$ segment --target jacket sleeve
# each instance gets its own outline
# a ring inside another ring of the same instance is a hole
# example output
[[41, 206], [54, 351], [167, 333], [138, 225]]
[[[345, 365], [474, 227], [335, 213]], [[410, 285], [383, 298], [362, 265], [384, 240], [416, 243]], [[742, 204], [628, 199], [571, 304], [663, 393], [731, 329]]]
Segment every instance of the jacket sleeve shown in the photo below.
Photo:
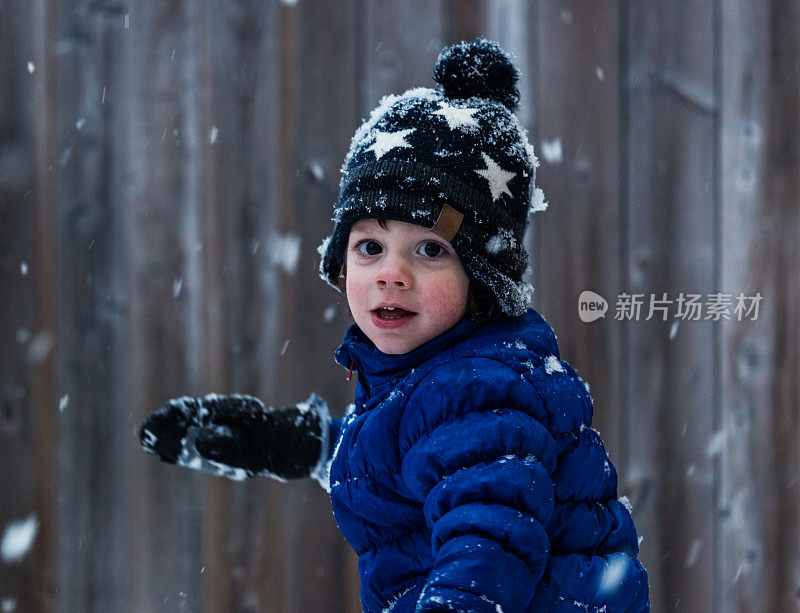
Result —
[[328, 447], [328, 459], [332, 458], [341, 432], [343, 421], [343, 417], [338, 417], [336, 418], [331, 418], [329, 424]]
[[554, 486], [550, 476], [556, 465], [556, 443], [544, 425], [546, 418], [541, 399], [519, 373], [495, 360], [476, 358], [442, 366], [423, 380], [410, 396], [399, 429], [403, 477], [413, 496], [423, 504], [424, 517], [431, 532], [431, 545], [434, 563], [416, 607], [417, 612], [449, 610], [464, 611], [525, 611], [546, 568], [550, 544], [545, 528], [554, 512]]

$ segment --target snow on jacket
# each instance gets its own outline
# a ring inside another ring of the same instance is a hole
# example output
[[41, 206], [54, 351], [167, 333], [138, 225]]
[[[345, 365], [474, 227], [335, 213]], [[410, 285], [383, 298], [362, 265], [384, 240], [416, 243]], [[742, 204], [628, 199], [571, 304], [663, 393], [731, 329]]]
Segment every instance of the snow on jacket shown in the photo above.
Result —
[[333, 436], [339, 436], [330, 470], [331, 502], [340, 530], [359, 556], [362, 603], [366, 612], [460, 611], [520, 613], [546, 611], [649, 611], [647, 572], [638, 560], [638, 537], [627, 506], [617, 499], [617, 476], [597, 432], [591, 428], [592, 402], [585, 383], [560, 356], [552, 328], [531, 308], [525, 315], [482, 324], [466, 319], [409, 353], [391, 356], [380, 352], [354, 324], [334, 356], [338, 364], [358, 370], [355, 401], [344, 419], [333, 420]]

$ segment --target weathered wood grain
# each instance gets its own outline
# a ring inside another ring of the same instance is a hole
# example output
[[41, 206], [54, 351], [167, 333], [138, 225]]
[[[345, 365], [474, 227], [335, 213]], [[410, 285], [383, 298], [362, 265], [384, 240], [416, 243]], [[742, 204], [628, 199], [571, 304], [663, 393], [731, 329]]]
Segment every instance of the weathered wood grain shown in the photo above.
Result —
[[[662, 607], [709, 609], [713, 607], [714, 557], [713, 531], [715, 472], [719, 440], [718, 357], [712, 349], [721, 325], [703, 315], [700, 321], [684, 321], [677, 317], [677, 300], [682, 293], [699, 293], [703, 300], [718, 290], [718, 254], [719, 200], [715, 185], [717, 173], [715, 139], [717, 105], [714, 56], [716, 36], [713, 2], [695, 2], [683, 4], [659, 3], [656, 7], [630, 3], [627, 13], [631, 63], [629, 113], [628, 229], [630, 250], [626, 264], [631, 293], [644, 293], [641, 321], [629, 322], [626, 352], [632, 362], [627, 397], [630, 408], [632, 457], [644, 493], [637, 525], [645, 538], [642, 557], [649, 569], [653, 601]], [[669, 308], [666, 322], [659, 313], [646, 321], [651, 299], [662, 300], [666, 296]]]
[[[536, 282], [535, 304], [557, 333], [562, 357], [571, 363], [590, 385], [595, 405], [595, 427], [601, 432], [615, 464], [624, 452], [617, 381], [619, 360], [619, 326], [610, 312], [601, 320], [586, 324], [578, 317], [578, 298], [583, 290], [592, 290], [612, 301], [619, 290], [620, 277], [619, 262], [621, 215], [620, 206], [619, 79], [617, 74], [618, 12], [616, 3], [560, 2], [540, 4], [529, 16], [531, 29], [536, 28], [537, 46], [530, 54], [530, 60], [537, 68], [534, 135], [535, 145], [541, 164], [537, 181], [544, 191], [549, 207], [545, 213], [533, 214], [530, 219], [536, 234], [532, 265]], [[560, 148], [560, 156], [548, 152]]]
[[[9, 2], [0, 6], [0, 84], [0, 193], [0, 342], [4, 355], [0, 363], [0, 488], [4, 493], [0, 502], [0, 529], [3, 533], [12, 524], [33, 518], [38, 524], [38, 534], [29, 557], [0, 566], [0, 598], [9, 598], [22, 610], [54, 611], [56, 514], [55, 509], [55, 479], [51, 472], [54, 457], [51, 440], [57, 425], [57, 397], [53, 356], [54, 315], [52, 258], [39, 255], [44, 243], [38, 226], [47, 210], [52, 187], [45, 157], [37, 154], [36, 144], [42, 145], [49, 133], [48, 124], [37, 126], [37, 121], [47, 119], [36, 114], [35, 109], [44, 102], [51, 80], [47, 68], [45, 51], [33, 55], [36, 40], [43, 44], [52, 37], [41, 12], [23, 11], [19, 3]], [[38, 458], [37, 450], [46, 441], [50, 448]]]
[[[274, 241], [272, 249], [281, 265], [280, 324], [281, 347], [274, 359], [277, 376], [276, 400], [285, 403], [303, 401], [314, 391], [326, 398], [334, 414], [340, 416], [350, 400], [343, 370], [331, 360], [347, 324], [347, 313], [337, 292], [318, 279], [318, 246], [331, 231], [332, 206], [338, 194], [338, 174], [357, 116], [357, 78], [358, 44], [356, 24], [361, 17], [356, 3], [331, 1], [283, 5], [281, 37], [282, 60], [279, 140], [278, 217], [273, 220]], [[329, 498], [316, 482], [306, 481], [287, 487], [281, 494], [284, 516], [287, 611], [340, 610], [345, 602], [353, 602], [357, 579], [332, 514]], [[296, 264], [284, 259], [296, 243], [299, 249]]]
[[[370, 0], [281, 2], [172, 0], [167, 2], [8, 0], [0, 4], [0, 314], [0, 480], [0, 529], [31, 515], [40, 522], [32, 551], [18, 563], [0, 562], [0, 601], [21, 611], [360, 611], [355, 557], [337, 530], [328, 498], [316, 483], [232, 482], [157, 463], [138, 449], [137, 426], [171, 396], [216, 392], [251, 392], [275, 407], [295, 403], [317, 391], [339, 416], [351, 398], [353, 384], [331, 357], [351, 321], [343, 298], [317, 278], [317, 247], [330, 232], [340, 166], [353, 132], [383, 95], [432, 84], [432, 66], [442, 45], [479, 36], [494, 38], [515, 55], [522, 73], [520, 115], [541, 160], [537, 178], [551, 206], [529, 219], [535, 307], [553, 324], [565, 357], [591, 385], [596, 421], [633, 507], [654, 610], [795, 611], [800, 573], [798, 401], [798, 303], [800, 259], [797, 6], [787, 0], [660, 2], [618, 0], [381, 2]], [[763, 294], [758, 321], [679, 321], [647, 317], [650, 297], [676, 299], [680, 293]], [[578, 319], [577, 298], [590, 288], [610, 301], [606, 318], [587, 324]], [[623, 292], [645, 295], [639, 321], [615, 321], [616, 297]]]
[[800, 54], [795, 27], [799, 15], [796, 4], [783, 2], [735, 3], [722, 5], [721, 77], [723, 94], [720, 123], [722, 217], [720, 253], [722, 286], [747, 296], [763, 295], [757, 319], [726, 321], [719, 342], [722, 375], [721, 396], [725, 448], [721, 458], [717, 530], [719, 560], [716, 585], [719, 611], [789, 611], [798, 609], [798, 589], [800, 493], [796, 468], [800, 459], [798, 439], [798, 301], [800, 286], [797, 270], [799, 223], [797, 200], [800, 153], [797, 142], [799, 101], [796, 69]]

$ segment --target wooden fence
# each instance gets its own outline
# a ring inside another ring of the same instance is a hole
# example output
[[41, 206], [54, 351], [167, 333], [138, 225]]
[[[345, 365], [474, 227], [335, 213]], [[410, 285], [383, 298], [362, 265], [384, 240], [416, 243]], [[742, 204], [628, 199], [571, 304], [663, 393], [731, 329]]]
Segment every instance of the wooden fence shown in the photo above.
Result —
[[[542, 161], [538, 176], [550, 208], [533, 216], [530, 237], [536, 307], [555, 328], [564, 356], [591, 385], [596, 422], [620, 475], [620, 493], [631, 499], [655, 611], [800, 611], [800, 387], [800, 207], [800, 86], [800, 5], [790, 0], [397, 1], [3, 0], [0, 9], [0, 530], [32, 517], [38, 527], [31, 551], [20, 560], [0, 560], [1, 611], [205, 611], [348, 612], [360, 610], [355, 559], [336, 528], [327, 496], [315, 483], [231, 482], [158, 463], [140, 451], [136, 434], [143, 418], [170, 397], [216, 391], [252, 393], [275, 405], [294, 403], [317, 391], [341, 414], [353, 391], [331, 356], [349, 322], [345, 303], [317, 277], [317, 246], [330, 230], [340, 164], [354, 130], [382, 95], [431, 84], [432, 66], [442, 45], [483, 34], [515, 54], [522, 72], [520, 116]], [[761, 295], [758, 315], [710, 317], [712, 300]], [[587, 324], [578, 317], [578, 296], [588, 288], [610, 304], [605, 317]], [[680, 295], [699, 294], [706, 309], [698, 319], [680, 317]], [[641, 316], [618, 309], [628, 295], [643, 298]], [[647, 318], [651, 301], [669, 307]]]

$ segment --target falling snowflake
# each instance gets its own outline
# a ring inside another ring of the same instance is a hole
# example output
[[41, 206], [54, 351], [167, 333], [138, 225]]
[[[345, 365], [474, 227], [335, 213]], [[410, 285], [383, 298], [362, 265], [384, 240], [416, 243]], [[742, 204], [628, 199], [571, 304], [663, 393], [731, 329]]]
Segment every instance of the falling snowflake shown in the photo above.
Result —
[[561, 139], [556, 139], [551, 141], [543, 140], [541, 149], [542, 155], [547, 162], [551, 164], [561, 163], [563, 159], [562, 146]]
[[38, 531], [39, 523], [35, 516], [31, 516], [26, 519], [11, 523], [6, 528], [0, 547], [0, 555], [5, 562], [10, 563], [18, 562], [29, 552]]
[[727, 435], [727, 431], [721, 430], [715, 433], [710, 439], [707, 445], [706, 452], [708, 457], [713, 457], [719, 455], [723, 450]]
[[3, 613], [11, 613], [16, 610], [17, 602], [15, 598], [8, 597], [10, 598], [4, 598], [0, 604], [0, 610]]
[[301, 241], [299, 236], [291, 234], [289, 235], [282, 235], [275, 238], [272, 244], [270, 252], [271, 259], [273, 263], [280, 266], [286, 272], [290, 274], [294, 272], [299, 258]]
[[537, 187], [533, 191], [531, 198], [531, 202], [530, 211], [534, 213], [544, 211], [547, 209], [548, 205], [544, 198], [544, 191]]

